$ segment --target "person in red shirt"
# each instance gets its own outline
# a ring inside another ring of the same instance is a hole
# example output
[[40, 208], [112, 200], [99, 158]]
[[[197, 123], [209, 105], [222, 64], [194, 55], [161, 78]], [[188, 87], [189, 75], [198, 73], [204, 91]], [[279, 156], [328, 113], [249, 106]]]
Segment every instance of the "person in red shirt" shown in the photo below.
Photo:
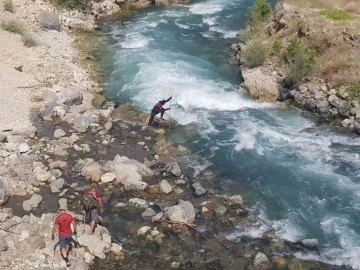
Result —
[[[89, 209], [83, 209], [85, 210], [87, 219], [90, 220], [90, 229], [89, 234], [93, 234], [95, 229], [95, 225], [99, 222], [99, 219], [97, 211], [97, 206], [95, 206]], [[104, 210], [102, 201], [100, 193], [96, 191], [96, 184], [94, 183], [92, 184], [91, 185], [91, 189], [88, 190], [84, 192], [84, 194], [85, 196], [90, 193], [91, 194], [96, 198], [97, 202], [100, 207], [100, 212], [102, 213]]]
[[66, 212], [67, 208], [67, 207], [63, 205], [62, 207], [61, 204], [59, 210], [60, 214], [56, 217], [52, 231], [52, 240], [54, 240], [56, 231], [57, 231], [58, 229], [60, 250], [67, 267], [69, 267], [70, 263], [68, 259], [68, 255], [70, 248], [72, 240], [73, 242], [71, 235], [72, 233], [71, 226], [72, 223], [74, 230], [73, 234], [76, 235], [77, 231], [76, 230], [76, 224], [74, 219], [71, 215]]
[[161, 117], [159, 118], [163, 119], [163, 116], [166, 110], [170, 110], [172, 108], [166, 108], [168, 109], [163, 108], [163, 105], [172, 99], [172, 95], [170, 98], [166, 100], [162, 100], [157, 103], [153, 108], [151, 112], [151, 115], [149, 119], [148, 125], [151, 125], [155, 116], [159, 113], [161, 114]]

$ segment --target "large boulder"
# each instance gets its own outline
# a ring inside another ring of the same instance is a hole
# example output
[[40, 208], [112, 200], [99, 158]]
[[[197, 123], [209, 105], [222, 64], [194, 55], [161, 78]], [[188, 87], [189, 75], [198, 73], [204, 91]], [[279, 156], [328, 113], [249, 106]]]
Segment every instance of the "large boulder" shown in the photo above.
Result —
[[131, 179], [126, 179], [124, 187], [125, 190], [145, 190], [148, 186], [149, 185], [145, 182]]
[[12, 135], [19, 135], [25, 137], [30, 137], [30, 138], [34, 137], [36, 132], [37, 132], [37, 128], [31, 124], [28, 124], [16, 123], [13, 128], [11, 132]]
[[80, 117], [76, 117], [73, 122], [73, 126], [75, 130], [82, 133], [86, 131], [92, 122], [91, 118], [86, 116], [78, 116]]
[[38, 21], [40, 26], [42, 29], [46, 29], [60, 31], [60, 23], [58, 14], [44, 10], [42, 10], [39, 15], [38, 17]]
[[101, 240], [101, 239], [94, 235], [92, 235], [82, 234], [77, 240], [79, 244], [89, 249], [90, 253], [97, 257], [101, 259], [105, 259], [105, 253], [104, 255], [105, 248], [107, 244], [106, 242]]
[[6, 180], [1, 178], [0, 179], [0, 205], [2, 205], [6, 203], [10, 196], [10, 190]]
[[176, 176], [180, 176], [181, 174], [181, 170], [179, 166], [176, 162], [172, 162], [166, 165], [164, 170], [168, 173], [173, 175]]
[[101, 178], [102, 172], [100, 163], [94, 162], [83, 168], [82, 172], [85, 178], [88, 180], [96, 182], [99, 182]]
[[56, 93], [56, 99], [57, 103], [62, 104], [68, 105], [69, 106], [78, 105], [82, 104], [83, 98], [82, 92], [80, 90], [76, 89], [64, 89]]
[[165, 217], [166, 215], [167, 219], [173, 222], [179, 222], [184, 223], [191, 224], [194, 222], [195, 218], [195, 213], [193, 205], [188, 201], [183, 201], [181, 199], [179, 204], [171, 207], [165, 212]]
[[250, 69], [248, 70], [244, 70], [242, 74], [244, 79], [244, 81], [241, 86], [245, 88], [249, 93], [253, 99], [260, 101], [270, 102], [274, 102], [278, 99], [279, 93], [279, 86], [277, 82], [275, 77], [269, 75], [263, 74], [260, 69]]
[[28, 200], [23, 201], [23, 209], [26, 211], [30, 211], [37, 208], [40, 203], [42, 200], [42, 196], [38, 194], [35, 194]]

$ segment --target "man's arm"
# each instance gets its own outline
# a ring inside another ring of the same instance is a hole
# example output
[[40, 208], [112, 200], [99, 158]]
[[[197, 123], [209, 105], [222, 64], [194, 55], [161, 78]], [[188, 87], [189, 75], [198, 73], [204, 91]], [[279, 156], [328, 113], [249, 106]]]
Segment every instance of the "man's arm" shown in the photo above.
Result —
[[165, 103], [171, 100], [172, 98], [172, 96], [166, 100]]
[[54, 239], [55, 235], [56, 232], [59, 225], [58, 224], [54, 224], [52, 231], [52, 239]]
[[74, 231], [73, 232], [74, 235], [78, 234], [77, 233], [77, 226], [75, 220], [73, 219], [72, 223]]
[[101, 197], [98, 197], [97, 199], [99, 203], [101, 213], [102, 211], [103, 213], [104, 208], [103, 210], [103, 205]]

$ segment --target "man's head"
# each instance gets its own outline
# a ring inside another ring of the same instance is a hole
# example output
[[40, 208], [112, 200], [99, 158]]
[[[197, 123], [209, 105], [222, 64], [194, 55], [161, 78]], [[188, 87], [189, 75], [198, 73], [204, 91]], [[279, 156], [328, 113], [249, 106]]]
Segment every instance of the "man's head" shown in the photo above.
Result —
[[162, 100], [158, 102], [161, 103], [163, 106], [166, 102], [166, 100]]
[[94, 183], [91, 184], [91, 189], [96, 189], [97, 185]]
[[67, 206], [65, 205], [60, 205], [59, 210], [61, 212], [63, 212], [67, 210]]

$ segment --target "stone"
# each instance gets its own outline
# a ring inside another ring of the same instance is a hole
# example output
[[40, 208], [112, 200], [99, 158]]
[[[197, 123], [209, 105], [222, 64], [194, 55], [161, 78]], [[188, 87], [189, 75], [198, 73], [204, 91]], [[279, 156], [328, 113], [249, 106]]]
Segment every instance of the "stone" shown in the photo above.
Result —
[[89, 117], [83, 116], [79, 116], [74, 119], [73, 126], [75, 130], [81, 133], [87, 132], [86, 131], [91, 123], [91, 121]]
[[104, 251], [107, 245], [108, 244], [104, 241], [103, 241], [96, 236], [94, 235], [93, 235], [84, 234], [79, 237], [78, 238], [77, 240], [79, 244], [88, 248], [91, 254], [101, 259], [105, 259], [105, 256]]
[[182, 179], [177, 179], [176, 181], [175, 179], [175, 184], [178, 185], [184, 185], [188, 183], [184, 180]]
[[309, 249], [317, 249], [318, 247], [318, 240], [316, 239], [304, 239], [300, 241], [300, 244], [305, 247]]
[[207, 192], [206, 189], [205, 189], [198, 183], [193, 183], [192, 186], [195, 192], [195, 195], [199, 196], [203, 195]]
[[36, 209], [42, 200], [42, 196], [38, 194], [35, 194], [28, 200], [23, 201], [23, 209], [26, 211], [33, 211], [31, 210]]
[[5, 242], [5, 238], [1, 233], [0, 236], [0, 251], [3, 251], [7, 250], [8, 247], [6, 241]]
[[139, 208], [144, 208], [144, 209], [148, 208], [148, 204], [145, 200], [137, 198], [131, 198], [133, 199], [129, 199], [128, 204], [131, 206]]
[[152, 217], [152, 222], [156, 222], [162, 220], [163, 216], [164, 218], [164, 214], [165, 213], [161, 212]]
[[147, 226], [144, 226], [140, 228], [137, 232], [138, 235], [145, 235], [150, 229], [151, 231], [151, 227]]
[[218, 206], [214, 211], [216, 215], [220, 216], [224, 215], [227, 211], [227, 208], [224, 206]]
[[324, 99], [325, 98], [325, 94], [323, 92], [319, 91], [317, 92], [315, 92], [314, 98], [317, 100]]
[[271, 256], [271, 261], [276, 264], [283, 267], [284, 265], [285, 267], [287, 263], [286, 259], [281, 256], [277, 255], [276, 255], [272, 257]]
[[351, 120], [349, 119], [344, 119], [341, 123], [342, 126], [345, 127], [349, 126], [351, 124]]
[[0, 132], [0, 142], [2, 142], [6, 140], [7, 136], [4, 132]]
[[89, 252], [85, 252], [84, 259], [87, 264], [90, 264], [95, 258], [96, 257]]
[[122, 202], [120, 202], [116, 204], [115, 207], [118, 208], [125, 208], [126, 206], [126, 204]]
[[129, 179], [126, 179], [124, 187], [125, 190], [145, 190], [148, 186], [148, 184], [146, 182], [140, 181], [133, 179], [127, 178]]
[[56, 129], [54, 132], [54, 137], [58, 139], [59, 138], [66, 136], [66, 133], [61, 129]]
[[7, 139], [8, 143], [12, 143], [16, 144], [27, 143], [27, 142], [23, 136], [17, 135], [11, 135], [7, 136]]
[[308, 91], [308, 89], [306, 85], [300, 85], [299, 88], [299, 92], [302, 94]]
[[156, 214], [156, 212], [151, 208], [147, 208], [142, 214], [142, 218], [145, 220], [151, 220], [153, 216], [157, 215]]
[[52, 169], [65, 169], [67, 167], [67, 163], [66, 162], [61, 160], [57, 160], [57, 161], [50, 162], [49, 164], [49, 168]]
[[56, 188], [56, 189], [61, 190], [63, 187], [65, 183], [65, 180], [62, 178], [58, 178], [51, 182], [50, 186]]
[[167, 194], [171, 192], [172, 191], [172, 187], [171, 186], [166, 180], [162, 180], [158, 185], [159, 185], [159, 188], [161, 192]]
[[231, 206], [236, 206], [243, 207], [244, 203], [243, 198], [239, 195], [235, 195], [225, 198], [225, 204], [228, 206], [233, 207]]
[[279, 86], [274, 76], [264, 74], [260, 69], [250, 69], [242, 72], [244, 80], [241, 86], [245, 88], [249, 93], [253, 99], [260, 101], [270, 102], [274, 102], [278, 99], [279, 95]]
[[181, 202], [177, 205], [170, 207], [169, 208], [165, 213], [166, 218], [171, 221], [184, 223], [191, 224], [194, 222], [195, 218], [195, 211], [193, 205], [188, 201], [179, 201]]
[[336, 95], [337, 94], [337, 90], [336, 89], [332, 89], [327, 93], [330, 95]]
[[255, 265], [261, 266], [269, 262], [265, 254], [258, 252], [255, 257], [254, 260], [253, 259]]
[[316, 83], [308, 83], [307, 86], [308, 90], [312, 93], [314, 94], [322, 89], [320, 89], [320, 84]]
[[325, 108], [329, 106], [329, 102], [326, 100], [322, 100], [316, 103], [316, 108], [320, 109]]
[[26, 124], [16, 123], [13, 128], [11, 132], [12, 135], [20, 135], [20, 136], [33, 138], [35, 135], [37, 131], [37, 128], [31, 124]]
[[6, 180], [2, 178], [0, 178], [0, 206], [5, 204], [10, 197], [11, 193], [10, 194], [10, 189]]
[[21, 143], [20, 145], [19, 143], [18, 150], [20, 153], [25, 153], [29, 151], [30, 149], [29, 145], [26, 143]]
[[122, 249], [123, 249], [121, 245], [114, 243], [112, 243], [111, 248], [110, 250], [114, 253], [116, 254], [114, 255], [121, 255], [122, 253]]
[[112, 123], [111, 122], [107, 122], [104, 126], [106, 130], [109, 130], [107, 131], [111, 130], [112, 126]]
[[36, 180], [41, 182], [45, 182], [51, 179], [52, 176], [50, 172], [48, 172], [43, 169], [39, 167], [35, 167], [33, 171], [33, 175], [35, 176]]
[[101, 182], [106, 183], [107, 183], [111, 182], [115, 180], [116, 176], [114, 173], [110, 172], [106, 173], [101, 176]]
[[175, 176], [180, 176], [181, 174], [181, 170], [179, 166], [176, 162], [172, 162], [166, 165], [164, 170], [168, 173], [169, 173]]
[[82, 173], [87, 180], [95, 182], [99, 182], [101, 178], [102, 173], [101, 166], [99, 163], [95, 162], [92, 163], [82, 169]]
[[39, 15], [38, 17], [38, 21], [41, 28], [44, 29], [60, 31], [60, 22], [58, 14], [44, 10], [42, 10]]
[[82, 92], [78, 89], [62, 89], [62, 90], [56, 93], [56, 102], [60, 104], [64, 104], [70, 106], [78, 105], [82, 104], [83, 98]]

